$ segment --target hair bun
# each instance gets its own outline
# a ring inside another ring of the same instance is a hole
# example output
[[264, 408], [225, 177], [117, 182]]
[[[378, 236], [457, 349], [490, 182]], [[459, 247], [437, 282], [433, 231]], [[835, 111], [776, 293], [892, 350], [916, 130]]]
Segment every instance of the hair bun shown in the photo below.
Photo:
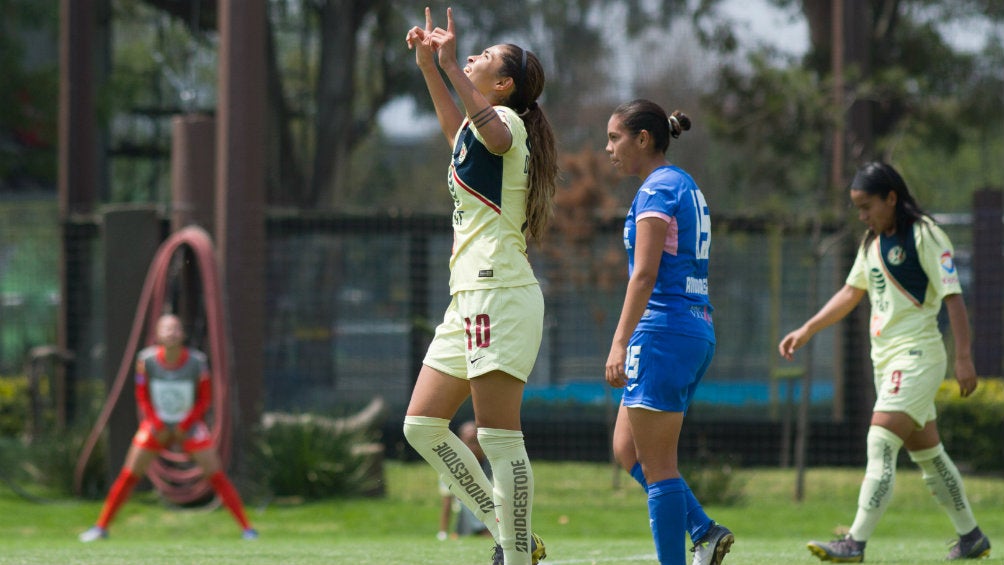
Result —
[[673, 138], [679, 138], [683, 131], [689, 130], [691, 126], [691, 121], [687, 115], [678, 110], [674, 110], [672, 114], [668, 118], [670, 133]]
[[683, 130], [681, 125], [678, 119], [675, 115], [672, 115], [668, 118], [670, 133], [673, 138], [679, 138]]

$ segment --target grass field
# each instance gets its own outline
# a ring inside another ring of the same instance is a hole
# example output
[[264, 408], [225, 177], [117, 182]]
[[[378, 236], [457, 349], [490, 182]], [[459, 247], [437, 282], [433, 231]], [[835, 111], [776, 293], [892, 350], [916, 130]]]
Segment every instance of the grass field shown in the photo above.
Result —
[[[438, 541], [435, 537], [439, 504], [435, 474], [424, 464], [391, 462], [386, 467], [387, 497], [379, 499], [308, 503], [249, 501], [249, 515], [262, 536], [258, 541], [240, 541], [237, 526], [224, 509], [175, 510], [164, 506], [152, 492], [138, 493], [120, 512], [108, 540], [84, 545], [75, 539], [97, 516], [101, 503], [60, 500], [43, 504], [25, 501], [0, 483], [0, 564], [161, 565], [175, 564], [252, 565], [280, 564], [483, 565], [490, 563], [491, 542], [483, 538]], [[543, 565], [579, 564], [632, 565], [657, 563], [649, 532], [644, 494], [625, 474], [620, 475], [620, 488], [615, 490], [612, 467], [595, 464], [534, 463], [536, 490], [534, 528], [546, 541], [549, 556]], [[794, 471], [770, 469], [749, 469], [738, 472], [744, 500], [736, 506], [706, 508], [710, 515], [736, 532], [736, 543], [724, 563], [731, 565], [819, 564], [804, 547], [808, 539], [829, 539], [837, 527], [849, 525], [854, 512], [862, 469], [817, 469], [807, 475], [805, 502], [793, 503]], [[949, 520], [926, 491], [915, 467], [901, 465], [894, 500], [867, 549], [867, 563], [940, 564], [954, 535]], [[993, 542], [1004, 544], [1004, 478], [967, 477], [966, 487], [981, 526]], [[989, 561], [1000, 563], [1003, 545]]]

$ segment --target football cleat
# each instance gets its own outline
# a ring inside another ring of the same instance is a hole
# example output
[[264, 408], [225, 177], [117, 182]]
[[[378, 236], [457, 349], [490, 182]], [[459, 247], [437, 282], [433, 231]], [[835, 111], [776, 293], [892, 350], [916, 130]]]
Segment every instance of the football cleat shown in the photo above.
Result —
[[694, 554], [692, 565], [721, 565], [725, 555], [729, 552], [734, 541], [734, 534], [727, 528], [714, 522], [706, 534], [698, 541], [694, 545], [691, 550]]
[[95, 525], [79, 535], [79, 541], [86, 543], [108, 538], [108, 531], [104, 528]]
[[864, 554], [865, 542], [854, 541], [849, 534], [830, 542], [826, 542], [810, 541], [807, 545], [807, 549], [822, 561], [829, 561], [839, 563], [855, 563], [864, 561]]
[[989, 557], [991, 546], [988, 538], [980, 532], [979, 537], [972, 541], [966, 541], [962, 536], [953, 543], [945, 560], [978, 559]]
[[247, 528], [242, 531], [241, 539], [246, 540], [257, 540], [259, 536], [258, 532], [252, 528]]
[[[531, 561], [532, 565], [536, 565], [547, 557], [546, 550], [543, 540], [536, 534], [532, 532], [531, 537]], [[504, 555], [502, 547], [496, 543], [493, 548], [493, 554], [492, 565], [504, 565]]]
[[531, 559], [532, 565], [536, 565], [547, 557], [546, 549], [543, 541], [536, 533], [531, 533]]

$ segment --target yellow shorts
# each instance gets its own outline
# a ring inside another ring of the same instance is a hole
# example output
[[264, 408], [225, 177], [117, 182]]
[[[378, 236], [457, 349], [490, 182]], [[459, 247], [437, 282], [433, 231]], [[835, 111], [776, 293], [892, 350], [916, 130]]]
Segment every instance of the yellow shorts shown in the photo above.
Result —
[[427, 366], [449, 375], [460, 378], [473, 378], [492, 371], [503, 371], [525, 383], [534, 366], [542, 340], [544, 308], [543, 296], [538, 284], [481, 290], [460, 291], [454, 294], [444, 316], [443, 322], [436, 328], [435, 335], [423, 362]]
[[876, 395], [874, 411], [907, 413], [921, 429], [928, 422], [936, 419], [935, 396], [946, 374], [947, 361], [944, 357], [939, 360], [920, 362], [906, 355], [892, 359], [880, 366], [876, 366], [874, 376]]

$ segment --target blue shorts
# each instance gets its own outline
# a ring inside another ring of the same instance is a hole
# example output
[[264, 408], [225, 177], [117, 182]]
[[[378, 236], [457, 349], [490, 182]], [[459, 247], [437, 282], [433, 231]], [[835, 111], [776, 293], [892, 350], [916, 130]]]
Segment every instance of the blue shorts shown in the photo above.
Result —
[[715, 353], [715, 344], [706, 339], [660, 332], [644, 332], [633, 333], [628, 345], [625, 372], [628, 378], [621, 402], [627, 408], [643, 408], [656, 411], [686, 413], [698, 385], [709, 366]]

